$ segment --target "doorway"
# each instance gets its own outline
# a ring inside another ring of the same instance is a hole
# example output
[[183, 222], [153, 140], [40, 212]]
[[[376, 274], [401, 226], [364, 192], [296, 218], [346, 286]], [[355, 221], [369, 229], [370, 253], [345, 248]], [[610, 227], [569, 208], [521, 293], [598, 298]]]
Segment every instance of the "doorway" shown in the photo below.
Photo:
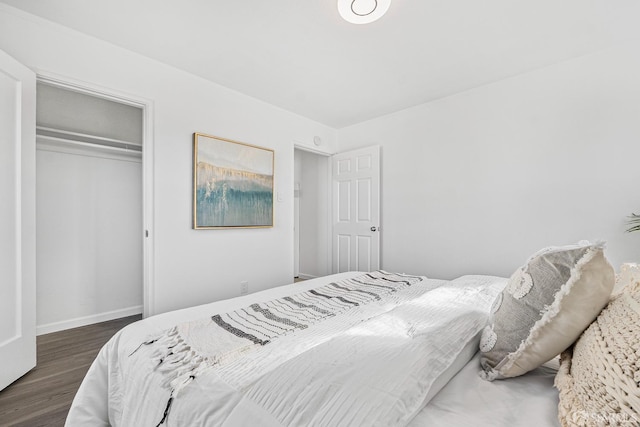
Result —
[[36, 265], [37, 276], [36, 295], [37, 329], [38, 335], [142, 313], [145, 295], [145, 281], [143, 153], [145, 138], [145, 111], [141, 106], [109, 96], [39, 77], [37, 85], [36, 118]]
[[330, 264], [329, 247], [330, 229], [329, 225], [330, 211], [329, 184], [329, 156], [317, 153], [298, 147], [294, 148], [294, 277], [301, 279], [307, 279], [324, 276], [330, 274]]

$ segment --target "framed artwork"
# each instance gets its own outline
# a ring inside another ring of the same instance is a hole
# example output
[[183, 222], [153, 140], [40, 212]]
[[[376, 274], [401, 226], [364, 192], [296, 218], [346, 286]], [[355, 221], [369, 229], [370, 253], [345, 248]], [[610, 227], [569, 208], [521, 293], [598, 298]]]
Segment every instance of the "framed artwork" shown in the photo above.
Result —
[[274, 150], [194, 132], [193, 141], [193, 229], [246, 228], [260, 228], [273, 227], [273, 190], [274, 168]]

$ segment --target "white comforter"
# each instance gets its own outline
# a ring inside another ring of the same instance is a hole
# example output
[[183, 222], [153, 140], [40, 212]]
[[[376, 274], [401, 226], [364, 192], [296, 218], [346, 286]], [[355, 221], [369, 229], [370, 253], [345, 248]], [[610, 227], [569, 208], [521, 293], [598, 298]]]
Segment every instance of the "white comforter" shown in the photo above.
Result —
[[[234, 381], [233, 373], [213, 370], [196, 379], [175, 398], [164, 426], [224, 425], [229, 426], [259, 425], [266, 426], [406, 425], [419, 413], [427, 402], [454, 372], [449, 369], [466, 347], [470, 359], [469, 345], [484, 325], [492, 302], [505, 283], [504, 279], [485, 276], [467, 276], [450, 282], [425, 280], [425, 293], [316, 343], [301, 342], [296, 334], [284, 337], [271, 345], [276, 349], [250, 353], [245, 362], [256, 369]], [[134, 426], [157, 425], [165, 410], [169, 391], [162, 386], [163, 378], [143, 349], [133, 357], [128, 356], [144, 340], [180, 322], [238, 309], [254, 302], [262, 302], [321, 286], [329, 282], [355, 276], [362, 273], [345, 273], [274, 289], [256, 294], [156, 316], [128, 326], [111, 339], [100, 352], [79, 389], [67, 419], [67, 426]], [[278, 364], [271, 364], [273, 351], [278, 353]], [[450, 375], [443, 380], [443, 372]]]

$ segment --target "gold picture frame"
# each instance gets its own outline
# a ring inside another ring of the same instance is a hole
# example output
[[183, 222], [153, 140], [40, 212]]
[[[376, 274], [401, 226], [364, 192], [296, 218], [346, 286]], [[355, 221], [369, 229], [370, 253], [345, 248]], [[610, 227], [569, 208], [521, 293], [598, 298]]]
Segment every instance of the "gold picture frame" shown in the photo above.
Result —
[[193, 133], [193, 229], [273, 228], [274, 163], [275, 150], [201, 133]]

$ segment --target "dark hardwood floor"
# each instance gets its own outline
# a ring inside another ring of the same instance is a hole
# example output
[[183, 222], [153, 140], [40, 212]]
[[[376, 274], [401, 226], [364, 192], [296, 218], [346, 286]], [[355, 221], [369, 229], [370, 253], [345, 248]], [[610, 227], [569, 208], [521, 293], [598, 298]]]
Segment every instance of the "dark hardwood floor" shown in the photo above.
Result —
[[39, 336], [37, 338], [37, 367], [0, 392], [0, 426], [41, 427], [63, 426], [72, 401], [83, 378], [101, 347], [119, 330], [130, 323], [140, 319], [141, 315], [137, 315]]

